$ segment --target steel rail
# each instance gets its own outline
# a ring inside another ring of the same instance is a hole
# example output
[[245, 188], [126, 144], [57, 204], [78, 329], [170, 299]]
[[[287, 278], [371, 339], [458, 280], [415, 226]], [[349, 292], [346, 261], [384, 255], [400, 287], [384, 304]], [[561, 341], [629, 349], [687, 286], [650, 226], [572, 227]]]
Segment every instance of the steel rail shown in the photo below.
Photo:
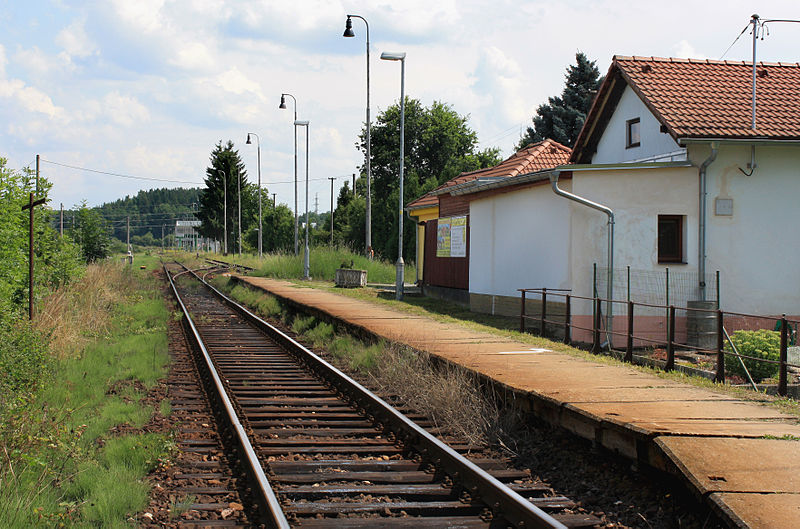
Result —
[[[259, 499], [259, 506], [271, 527], [278, 529], [290, 529], [290, 525], [285, 517], [278, 500], [267, 478], [244, 428], [238, 418], [237, 414], [218, 373], [199, 333], [189, 313], [165, 264], [164, 270], [169, 280], [174, 295], [182, 312], [188, 337], [199, 350], [202, 356], [205, 366], [213, 381], [216, 396], [223, 405], [225, 416], [234, 434], [240, 450], [248, 464], [247, 469], [258, 488], [254, 493]], [[188, 272], [199, 279], [195, 271], [187, 268]]]
[[335, 385], [343, 394], [348, 395], [359, 406], [374, 416], [377, 421], [387, 424], [407, 443], [414, 446], [424, 455], [466, 486], [469, 491], [489, 506], [495, 516], [502, 517], [515, 526], [521, 528], [543, 528], [566, 529], [566, 526], [515, 492], [491, 475], [406, 417], [386, 402], [353, 379], [284, 333], [243, 306], [228, 297], [197, 275], [192, 274], [221, 300], [242, 315], [260, 330], [328, 381]]

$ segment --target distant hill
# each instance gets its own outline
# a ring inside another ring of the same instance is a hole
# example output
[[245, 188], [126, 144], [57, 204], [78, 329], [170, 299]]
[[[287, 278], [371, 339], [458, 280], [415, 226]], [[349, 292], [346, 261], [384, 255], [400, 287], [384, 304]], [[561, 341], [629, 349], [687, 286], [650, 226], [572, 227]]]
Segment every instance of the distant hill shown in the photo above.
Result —
[[176, 220], [187, 220], [194, 219], [193, 209], [199, 208], [199, 195], [202, 188], [176, 188], [172, 189], [162, 188], [161, 189], [143, 190], [133, 197], [129, 196], [103, 205], [96, 208], [113, 229], [113, 236], [124, 242], [126, 238], [126, 217], [130, 216], [131, 239], [133, 243], [148, 244], [160, 243], [162, 230], [162, 226], [166, 226], [164, 230], [165, 235], [171, 234]]

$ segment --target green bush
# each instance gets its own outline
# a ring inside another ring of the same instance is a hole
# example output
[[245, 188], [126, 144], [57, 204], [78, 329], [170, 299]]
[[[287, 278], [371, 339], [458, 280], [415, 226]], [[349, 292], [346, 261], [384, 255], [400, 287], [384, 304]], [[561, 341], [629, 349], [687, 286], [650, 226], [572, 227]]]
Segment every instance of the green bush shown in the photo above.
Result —
[[[780, 333], [763, 329], [754, 331], [735, 331], [731, 338], [739, 354], [756, 358], [778, 361], [780, 353]], [[743, 358], [744, 363], [754, 381], [758, 382], [766, 378], [774, 377], [779, 372], [779, 364], [764, 362], [747, 358]], [[725, 354], [725, 368], [727, 373], [747, 378], [738, 358], [733, 354]], [[734, 353], [729, 343], [726, 346], [726, 353]]]

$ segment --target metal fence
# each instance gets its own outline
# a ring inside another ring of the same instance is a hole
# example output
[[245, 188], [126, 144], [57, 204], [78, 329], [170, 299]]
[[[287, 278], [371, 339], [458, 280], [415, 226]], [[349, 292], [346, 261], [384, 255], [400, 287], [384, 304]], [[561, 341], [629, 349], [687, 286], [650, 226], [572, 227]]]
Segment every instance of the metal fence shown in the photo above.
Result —
[[[800, 362], [789, 363], [789, 345], [796, 345], [797, 331], [800, 321], [782, 316], [765, 316], [724, 311], [714, 308], [698, 308], [624, 300], [572, 295], [571, 290], [540, 288], [518, 289], [521, 297], [520, 332], [533, 330], [543, 337], [561, 339], [567, 344], [580, 342], [589, 345], [593, 353], [599, 353], [603, 348], [620, 353], [625, 362], [634, 362], [634, 351], [647, 350], [654, 361], [668, 371], [676, 369], [676, 352], [683, 357], [694, 355], [699, 371], [711, 371], [716, 382], [726, 381], [726, 358], [739, 363], [754, 389], [756, 385], [744, 360], [755, 362], [755, 366], [769, 364], [778, 366], [778, 394], [785, 396], [787, 392], [789, 368], [800, 369]], [[778, 333], [779, 339], [779, 360], [774, 360], [740, 353], [730, 336], [737, 330], [750, 330], [765, 329]], [[575, 302], [592, 305], [591, 319], [586, 315], [572, 313]], [[603, 317], [603, 306], [617, 314], [613, 324]], [[707, 363], [710, 369], [703, 369]]]

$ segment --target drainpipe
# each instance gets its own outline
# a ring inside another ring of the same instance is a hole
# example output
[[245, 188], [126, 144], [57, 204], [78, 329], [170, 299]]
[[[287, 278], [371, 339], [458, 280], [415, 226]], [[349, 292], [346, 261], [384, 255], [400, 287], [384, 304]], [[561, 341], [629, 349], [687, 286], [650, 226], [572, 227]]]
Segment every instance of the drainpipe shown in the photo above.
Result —
[[613, 273], [614, 233], [615, 218], [613, 210], [607, 207], [561, 189], [558, 186], [558, 179], [560, 175], [560, 171], [554, 171], [550, 173], [550, 179], [553, 191], [558, 195], [604, 213], [608, 216], [608, 245], [607, 266], [608, 270], [607, 289], [607, 317], [606, 334], [608, 349], [612, 350], [613, 314]]
[[706, 270], [706, 233], [707, 183], [706, 170], [716, 158], [718, 153], [718, 146], [717, 142], [710, 142], [711, 152], [708, 158], [700, 165], [699, 170], [700, 189], [699, 194], [699, 226], [698, 249], [698, 266], [700, 301], [705, 301], [706, 297], [705, 268]]

